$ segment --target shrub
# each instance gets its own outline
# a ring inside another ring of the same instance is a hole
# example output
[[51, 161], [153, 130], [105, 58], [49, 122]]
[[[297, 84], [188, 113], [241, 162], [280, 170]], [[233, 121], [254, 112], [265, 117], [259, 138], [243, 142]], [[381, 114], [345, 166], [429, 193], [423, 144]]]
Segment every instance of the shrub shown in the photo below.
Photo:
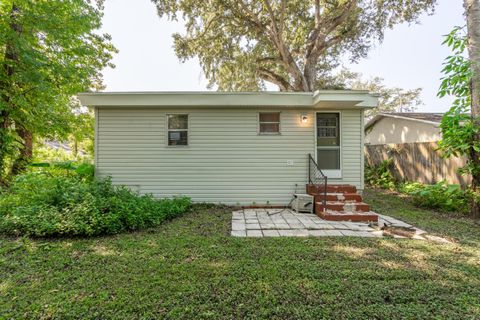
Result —
[[180, 215], [187, 210], [190, 205], [190, 199], [186, 197], [159, 200], [150, 195], [140, 195], [123, 186], [113, 186], [110, 179], [98, 180], [93, 178], [93, 167], [88, 165], [79, 165], [66, 164], [62, 165], [47, 166], [19, 176], [15, 179], [8, 190], [4, 190], [0, 195], [0, 232], [15, 235], [21, 234], [41, 237], [50, 236], [87, 236], [118, 233], [124, 231], [135, 230], [158, 225], [164, 221]]
[[392, 164], [392, 160], [384, 160], [380, 165], [376, 166], [366, 166], [365, 171], [365, 182], [369, 185], [373, 187], [388, 189], [395, 189], [396, 183], [395, 179], [390, 170]]
[[411, 196], [415, 205], [421, 207], [440, 210], [440, 211], [453, 212], [468, 213], [472, 197], [471, 192], [467, 190], [462, 190], [459, 185], [449, 184], [445, 181], [442, 181], [432, 185], [425, 185], [418, 183], [406, 183], [400, 186], [400, 191]]

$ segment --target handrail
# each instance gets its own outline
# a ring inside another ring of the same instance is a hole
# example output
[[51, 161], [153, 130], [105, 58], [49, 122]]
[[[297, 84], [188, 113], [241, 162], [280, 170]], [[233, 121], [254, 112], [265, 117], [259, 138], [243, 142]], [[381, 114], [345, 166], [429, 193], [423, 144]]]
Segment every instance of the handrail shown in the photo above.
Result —
[[323, 197], [322, 203], [325, 211], [326, 206], [327, 192], [327, 186], [328, 178], [322, 171], [318, 166], [318, 165], [315, 160], [309, 152], [308, 157], [308, 180], [309, 184], [319, 185], [323, 184], [324, 188]]

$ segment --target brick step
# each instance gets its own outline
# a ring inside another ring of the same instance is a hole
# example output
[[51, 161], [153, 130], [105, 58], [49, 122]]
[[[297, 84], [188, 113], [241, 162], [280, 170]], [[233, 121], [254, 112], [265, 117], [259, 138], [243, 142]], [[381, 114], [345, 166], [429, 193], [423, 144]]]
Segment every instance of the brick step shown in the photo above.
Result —
[[342, 221], [363, 222], [374, 222], [378, 223], [378, 216], [376, 213], [368, 211], [366, 212], [358, 211], [354, 212], [332, 211], [329, 210], [325, 211], [317, 212], [317, 215], [321, 218], [325, 220], [332, 221]]
[[336, 211], [340, 212], [345, 211], [343, 212], [357, 211], [366, 212], [370, 211], [370, 208], [368, 204], [361, 202], [348, 202], [332, 201], [328, 201], [327, 200], [325, 208], [322, 202], [315, 202], [315, 212], [318, 213], [328, 210]]
[[[327, 193], [356, 193], [357, 191], [356, 187], [352, 185], [344, 184], [327, 184]], [[320, 194], [324, 192], [324, 186], [322, 185], [308, 184], [306, 186], [306, 193], [311, 195]]]
[[[363, 201], [362, 196], [356, 193], [327, 193], [326, 201], [335, 201], [339, 202], [348, 201], [361, 202]], [[315, 202], [322, 202], [323, 200], [324, 195], [322, 194], [316, 194], [315, 196], [314, 194]]]

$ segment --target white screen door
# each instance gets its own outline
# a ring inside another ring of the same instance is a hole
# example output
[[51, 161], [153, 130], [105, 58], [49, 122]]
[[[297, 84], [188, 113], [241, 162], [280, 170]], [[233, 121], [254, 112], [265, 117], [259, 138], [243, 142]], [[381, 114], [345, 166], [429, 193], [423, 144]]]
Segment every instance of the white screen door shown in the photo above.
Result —
[[316, 115], [316, 137], [317, 159], [317, 163], [321, 169], [328, 178], [341, 178], [341, 155], [340, 122], [340, 113], [324, 113], [318, 112]]

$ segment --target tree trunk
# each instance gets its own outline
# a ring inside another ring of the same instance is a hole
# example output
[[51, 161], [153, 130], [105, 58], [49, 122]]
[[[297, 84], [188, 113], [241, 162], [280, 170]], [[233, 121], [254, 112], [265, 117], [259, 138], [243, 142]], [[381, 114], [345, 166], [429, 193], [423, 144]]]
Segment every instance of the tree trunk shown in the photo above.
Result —
[[[480, 128], [480, 0], [464, 0], [465, 15], [467, 20], [468, 38], [468, 52], [472, 70], [471, 89], [471, 116], [475, 125]], [[475, 169], [472, 175], [472, 189], [476, 192], [480, 191], [480, 152], [473, 150], [470, 151], [470, 161], [474, 164]], [[471, 213], [473, 218], [480, 219], [480, 204], [478, 201], [474, 201]], [[480, 134], [478, 134], [473, 138], [477, 141], [480, 141]]]
[[78, 156], [78, 142], [76, 138], [74, 138], [73, 147], [73, 154], [75, 158]]
[[22, 144], [19, 150], [20, 152], [19, 156], [18, 156], [13, 165], [11, 171], [12, 175], [16, 175], [25, 171], [27, 166], [30, 162], [33, 155], [33, 136], [32, 132], [26, 129], [22, 126], [18, 126], [16, 130], [17, 134], [22, 140]]
[[[0, 185], [5, 184], [4, 175], [6, 172], [6, 158], [8, 155], [10, 140], [11, 121], [8, 109], [0, 110]], [[18, 62], [19, 58], [13, 39], [7, 39], [7, 42], [5, 46], [5, 50], [4, 61]], [[12, 31], [18, 35], [22, 32], [22, 28], [17, 21], [17, 16], [19, 15], [20, 11], [19, 7], [12, 3], [12, 7], [10, 13], [10, 24], [9, 26]], [[6, 79], [0, 83], [0, 86], [3, 92], [8, 92], [11, 86], [9, 80], [14, 74], [14, 68], [12, 64], [4, 63], [3, 67]], [[5, 105], [11, 108], [10, 101], [8, 94], [3, 93], [1, 97]]]

